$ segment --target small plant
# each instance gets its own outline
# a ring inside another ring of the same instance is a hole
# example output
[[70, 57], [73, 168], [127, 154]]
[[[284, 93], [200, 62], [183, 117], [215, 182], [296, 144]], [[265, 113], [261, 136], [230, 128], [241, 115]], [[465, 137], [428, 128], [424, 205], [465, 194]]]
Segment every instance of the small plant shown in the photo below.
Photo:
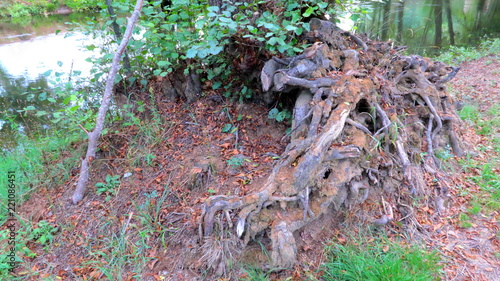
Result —
[[466, 228], [472, 227], [474, 225], [470, 222], [471, 220], [470, 216], [464, 213], [461, 213], [459, 216], [460, 226]]
[[416, 246], [405, 246], [383, 239], [376, 239], [373, 241], [368, 241], [358, 239], [347, 245], [332, 244], [326, 248], [327, 256], [327, 261], [323, 267], [323, 280], [417, 280], [439, 280], [439, 275], [441, 266], [439, 263], [439, 256], [437, 252], [428, 252], [423, 249]]
[[268, 271], [266, 272], [261, 269], [254, 267], [251, 267], [243, 269], [243, 272], [247, 275], [239, 279], [241, 280], [250, 281], [265, 281], [270, 280], [270, 275], [273, 271]]
[[282, 121], [290, 120], [292, 116], [291, 112], [287, 109], [283, 109], [282, 111], [278, 110], [280, 109], [274, 108], [272, 109], [271, 109], [268, 115], [269, 120], [270, 119], [274, 119], [279, 122], [284, 122]]
[[245, 161], [249, 161], [249, 160], [243, 157], [234, 156], [227, 160], [227, 163], [230, 167], [235, 168], [241, 167], [243, 165]]
[[54, 235], [59, 229], [58, 227], [53, 225], [47, 221], [45, 220], [41, 220], [43, 221], [38, 222], [37, 227], [32, 230], [30, 234], [30, 238], [43, 245], [46, 245], [52, 243], [54, 236]]
[[235, 126], [228, 123], [223, 126], [222, 131], [224, 133], [232, 133], [236, 132], [238, 128]]
[[107, 193], [107, 196], [105, 200], [108, 201], [111, 199], [111, 195], [116, 195], [117, 190], [114, 189], [119, 186], [120, 182], [120, 179], [119, 181], [120, 176], [118, 175], [110, 176], [112, 175], [107, 175], [105, 179], [106, 183], [100, 182], [96, 183], [95, 186], [97, 188], [96, 192], [99, 196], [99, 194]]
[[436, 157], [441, 160], [448, 160], [454, 157], [453, 156], [452, 150], [450, 145], [445, 146], [447, 147], [436, 149], [435, 154]]

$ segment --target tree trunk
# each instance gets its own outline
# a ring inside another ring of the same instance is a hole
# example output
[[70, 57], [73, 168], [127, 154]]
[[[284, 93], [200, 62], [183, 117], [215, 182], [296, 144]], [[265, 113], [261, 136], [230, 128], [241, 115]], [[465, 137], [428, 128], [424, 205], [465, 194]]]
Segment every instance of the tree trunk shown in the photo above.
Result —
[[450, 39], [450, 45], [455, 45], [455, 37], [453, 24], [451, 8], [450, 4], [450, 0], [444, 0], [447, 17], [448, 28]]
[[383, 21], [382, 26], [382, 40], [384, 41], [388, 40], [389, 28], [391, 21], [390, 22], [391, 16], [390, 12], [391, 10], [391, 0], [387, 0], [384, 5]]
[[102, 99], [97, 118], [95, 127], [92, 132], [88, 132], [89, 144], [87, 150], [86, 156], [82, 161], [80, 170], [80, 174], [75, 191], [71, 199], [74, 205], [83, 199], [84, 194], [90, 171], [90, 166], [95, 156], [96, 149], [98, 145], [98, 140], [104, 127], [104, 124], [106, 115], [112, 95], [115, 77], [117, 73], [120, 60], [132, 35], [132, 32], [136, 22], [140, 14], [144, 0], [137, 0], [135, 8], [128, 22], [124, 37], [114, 55], [113, 60], [106, 82], [105, 92]]
[[[113, 8], [111, 0], [106, 0], [107, 9], [109, 14], [112, 21], [111, 25], [116, 37], [116, 41], [119, 43], [122, 39], [122, 35], [120, 31], [120, 29], [117, 23], [116, 22], [116, 15]], [[131, 67], [130, 60], [126, 51], [125, 52], [124, 63], [124, 67], [126, 71], [126, 73], [128, 76], [131, 72]]]
[[434, 16], [435, 24], [435, 29], [434, 44], [437, 48], [441, 48], [442, 46], [442, 0], [434, 0], [433, 5]]
[[397, 11], [398, 13], [398, 20], [397, 31], [398, 29], [397, 39], [396, 39], [398, 43], [401, 43], [403, 39], [403, 30], [404, 8], [405, 0], [403, 0], [399, 2], [399, 3]]

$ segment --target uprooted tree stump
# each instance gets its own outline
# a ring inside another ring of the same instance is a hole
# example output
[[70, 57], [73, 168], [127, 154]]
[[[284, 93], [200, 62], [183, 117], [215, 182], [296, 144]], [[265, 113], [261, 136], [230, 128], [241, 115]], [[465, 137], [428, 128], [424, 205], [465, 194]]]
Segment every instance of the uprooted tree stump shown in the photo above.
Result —
[[[272, 241], [272, 261], [276, 267], [291, 267], [296, 261], [297, 249], [293, 232], [316, 220], [323, 214], [331, 210], [340, 211], [361, 203], [377, 190], [384, 190], [389, 196], [375, 199], [383, 205], [383, 216], [371, 219], [374, 224], [384, 225], [396, 218], [403, 223], [417, 223], [412, 216], [411, 197], [424, 195], [435, 199], [435, 209], [443, 211], [443, 200], [446, 195], [446, 178], [439, 170], [439, 162], [435, 155], [436, 149], [450, 148], [456, 156], [464, 155], [456, 130], [458, 120], [454, 101], [442, 85], [454, 77], [458, 69], [420, 56], [404, 56], [389, 42], [373, 42], [341, 30], [330, 22], [314, 19], [310, 23], [311, 29], [306, 38], [315, 43], [302, 54], [292, 58], [273, 58], [264, 65], [261, 77], [263, 90], [294, 94], [298, 96], [294, 110], [292, 131], [289, 144], [260, 191], [242, 197], [214, 196], [205, 201], [200, 224], [200, 235], [205, 239], [214, 233], [215, 218], [226, 219], [228, 227], [233, 227], [245, 244], [258, 235], [266, 233]], [[423, 179], [427, 175], [440, 180], [440, 184], [429, 187]]]

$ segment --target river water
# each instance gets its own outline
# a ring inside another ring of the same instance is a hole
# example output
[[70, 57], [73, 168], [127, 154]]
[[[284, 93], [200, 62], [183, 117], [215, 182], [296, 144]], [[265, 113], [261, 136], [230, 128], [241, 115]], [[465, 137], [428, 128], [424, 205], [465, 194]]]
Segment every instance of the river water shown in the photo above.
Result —
[[[85, 15], [76, 13], [69, 15], [56, 15], [45, 17], [36, 17], [22, 24], [0, 22], [0, 145], [17, 132], [24, 132], [31, 127], [47, 127], [43, 120], [30, 119], [17, 111], [31, 105], [38, 110], [56, 111], [54, 103], [49, 103], [42, 98], [33, 98], [33, 94], [43, 96], [43, 92], [50, 91], [54, 84], [69, 80], [76, 71], [81, 71], [83, 77], [87, 77], [92, 65], [84, 60], [92, 55], [81, 46], [91, 43], [92, 39], [80, 32], [67, 32], [70, 27], [66, 22], [85, 22]], [[343, 24], [348, 28], [357, 28], [356, 32], [366, 33], [373, 39], [385, 40], [389, 39], [408, 46], [411, 53], [428, 52], [446, 47], [453, 41], [457, 44], [466, 44], [475, 43], [481, 34], [500, 34], [500, 0], [396, 0], [362, 1], [351, 0], [353, 4], [347, 5], [347, 12], [342, 12]], [[436, 16], [441, 18], [441, 24], [436, 20]], [[366, 12], [359, 17], [359, 10]], [[14, 122], [17, 126], [8, 126]], [[436, 34], [440, 34], [438, 40]]]
[[0, 146], [7, 146], [15, 140], [11, 136], [19, 132], [24, 133], [42, 128], [48, 128], [50, 122], [45, 122], [40, 118], [23, 114], [17, 111], [32, 105], [36, 110], [55, 111], [59, 108], [52, 103], [47, 102], [44, 92], [48, 92], [57, 84], [61, 84], [78, 74], [88, 77], [92, 64], [85, 60], [93, 54], [83, 47], [93, 42], [92, 38], [79, 31], [70, 31], [74, 26], [69, 22], [83, 22], [86, 18], [85, 14], [75, 13], [71, 15], [56, 15], [45, 17], [34, 17], [27, 22], [19, 23], [0, 22]]

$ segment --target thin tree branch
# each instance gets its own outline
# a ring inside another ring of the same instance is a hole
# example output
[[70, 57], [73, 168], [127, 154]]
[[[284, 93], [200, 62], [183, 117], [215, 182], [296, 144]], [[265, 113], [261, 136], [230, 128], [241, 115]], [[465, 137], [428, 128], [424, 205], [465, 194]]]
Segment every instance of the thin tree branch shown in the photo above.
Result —
[[81, 201], [86, 188], [86, 186], [89, 176], [90, 164], [95, 157], [95, 153], [100, 135], [104, 127], [105, 118], [112, 95], [112, 91], [116, 75], [118, 71], [119, 63], [131, 37], [133, 29], [140, 13], [144, 0], [137, 0], [136, 5], [131, 17], [129, 18], [126, 30], [123, 39], [114, 55], [113, 61], [106, 82], [105, 92], [102, 99], [97, 118], [96, 125], [93, 131], [88, 133], [89, 143], [86, 156], [82, 161], [80, 172], [80, 174], [75, 191], [71, 199], [74, 205]]

